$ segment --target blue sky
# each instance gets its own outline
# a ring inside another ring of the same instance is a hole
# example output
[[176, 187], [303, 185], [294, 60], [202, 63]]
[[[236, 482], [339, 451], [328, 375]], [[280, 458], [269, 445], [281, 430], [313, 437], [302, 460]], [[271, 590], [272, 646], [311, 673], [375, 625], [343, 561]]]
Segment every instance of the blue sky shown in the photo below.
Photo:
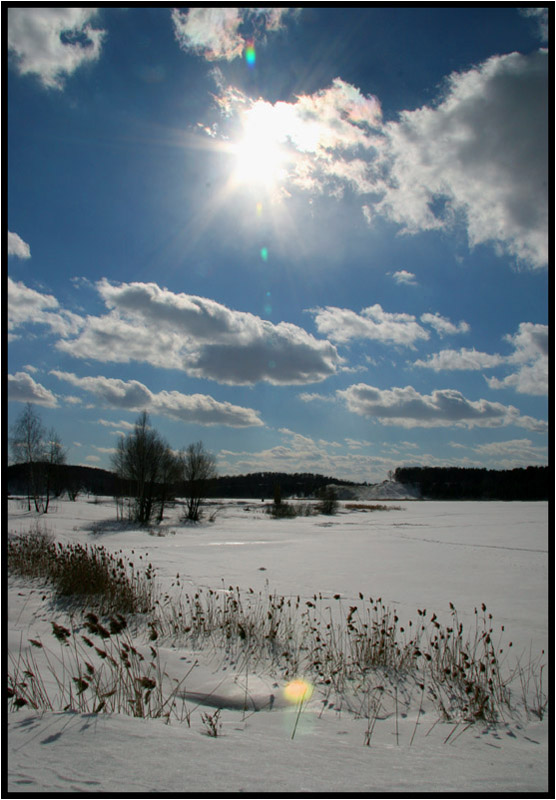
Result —
[[8, 424], [30, 403], [63, 440], [69, 462], [108, 468], [117, 437], [128, 432], [142, 408], [175, 450], [200, 439], [216, 456], [221, 475], [262, 470], [319, 473], [368, 482], [381, 481], [395, 466], [413, 464], [508, 468], [547, 463], [548, 307], [548, 10], [537, 6], [459, 7], [249, 8], [4, 8], [8, 44], [7, 105]]

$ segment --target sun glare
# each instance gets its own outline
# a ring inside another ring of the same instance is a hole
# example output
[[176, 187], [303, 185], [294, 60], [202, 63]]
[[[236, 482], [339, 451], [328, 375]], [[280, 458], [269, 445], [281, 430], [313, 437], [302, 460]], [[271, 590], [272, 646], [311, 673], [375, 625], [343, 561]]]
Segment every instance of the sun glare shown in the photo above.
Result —
[[257, 103], [245, 115], [243, 121], [243, 134], [233, 148], [235, 159], [234, 179], [239, 184], [245, 184], [272, 189], [276, 188], [285, 173], [285, 152], [282, 146], [281, 137], [276, 127], [276, 122], [272, 107], [264, 103]]

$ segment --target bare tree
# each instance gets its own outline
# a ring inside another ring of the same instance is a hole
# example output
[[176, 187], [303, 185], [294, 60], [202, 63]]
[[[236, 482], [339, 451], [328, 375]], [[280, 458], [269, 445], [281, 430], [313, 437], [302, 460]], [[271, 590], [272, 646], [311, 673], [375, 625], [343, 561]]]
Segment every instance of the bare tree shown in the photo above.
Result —
[[163, 454], [160, 465], [160, 471], [158, 501], [158, 510], [157, 521], [161, 522], [163, 518], [166, 503], [174, 497], [173, 487], [179, 483], [181, 475], [181, 461], [178, 455], [176, 454], [168, 447]]
[[148, 413], [144, 411], [139, 414], [132, 433], [125, 437], [121, 437], [112, 458], [112, 466], [121, 482], [122, 493], [134, 498], [130, 508], [130, 517], [141, 524], [148, 524], [158, 509], [158, 521], [162, 519], [165, 502], [168, 498], [168, 487], [165, 482], [178, 476], [176, 460], [167, 443], [159, 433], [151, 427]]
[[33, 498], [36, 510], [39, 511], [38, 503], [37, 466], [43, 456], [43, 445], [44, 429], [40, 419], [29, 402], [27, 403], [24, 410], [13, 425], [11, 429], [10, 443], [11, 455], [13, 463], [21, 463], [26, 465], [27, 481], [27, 494], [28, 510], [31, 510], [31, 498]]
[[27, 403], [23, 411], [12, 427], [10, 439], [11, 456], [14, 463], [24, 463], [27, 467], [27, 492], [28, 510], [31, 510], [31, 497], [35, 508], [38, 513], [47, 513], [52, 491], [58, 491], [59, 466], [65, 462], [65, 452], [58, 435], [54, 429], [46, 432], [41, 420], [31, 404]]
[[207, 495], [211, 482], [216, 476], [216, 464], [214, 456], [205, 450], [202, 440], [188, 446], [186, 450], [181, 452], [181, 462], [187, 511], [186, 518], [196, 522], [200, 516], [200, 505]]
[[66, 463], [66, 452], [62, 445], [60, 438], [55, 430], [51, 428], [46, 435], [44, 446], [44, 460], [41, 466], [42, 478], [43, 512], [47, 513], [49, 506], [51, 496], [59, 497], [64, 490], [60, 466]]

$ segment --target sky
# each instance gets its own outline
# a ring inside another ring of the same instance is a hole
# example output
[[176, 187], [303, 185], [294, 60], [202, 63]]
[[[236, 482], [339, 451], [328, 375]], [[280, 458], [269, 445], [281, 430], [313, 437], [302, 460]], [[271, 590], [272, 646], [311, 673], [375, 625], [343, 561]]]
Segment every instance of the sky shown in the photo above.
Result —
[[107, 468], [119, 436], [128, 434], [140, 410], [148, 410], [152, 424], [176, 451], [199, 439], [215, 455], [220, 475], [264, 471], [313, 472], [361, 482], [379, 482], [401, 465], [454, 465], [500, 469], [547, 464], [549, 98], [549, 9], [515, 5], [439, 7], [365, 6], [329, 8], [11, 7], [4, 5], [5, 51], [5, 264], [8, 425], [12, 425], [28, 402], [64, 443], [69, 463]]

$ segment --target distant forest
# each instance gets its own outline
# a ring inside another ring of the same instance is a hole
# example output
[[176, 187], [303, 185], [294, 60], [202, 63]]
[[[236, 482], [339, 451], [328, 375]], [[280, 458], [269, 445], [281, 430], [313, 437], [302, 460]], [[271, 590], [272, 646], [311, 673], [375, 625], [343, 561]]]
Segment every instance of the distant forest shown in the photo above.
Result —
[[394, 479], [403, 484], [410, 484], [419, 488], [422, 497], [429, 499], [462, 500], [468, 499], [485, 500], [548, 500], [550, 496], [549, 467], [530, 466], [500, 471], [475, 468], [441, 467], [402, 467], [395, 470]]
[[[392, 476], [397, 482], [417, 487], [424, 499], [465, 500], [548, 500], [551, 496], [551, 486], [548, 467], [530, 466], [503, 471], [472, 468], [444, 467], [398, 467]], [[211, 483], [210, 493], [212, 497], [272, 500], [276, 487], [279, 486], [282, 497], [311, 497], [325, 486], [332, 484], [355, 487], [370, 484], [360, 484], [318, 474], [306, 473], [257, 472], [244, 475], [216, 477]], [[70, 488], [81, 493], [109, 496], [119, 496], [122, 492], [122, 485], [115, 473], [98, 468], [61, 464], [56, 467], [58, 494]], [[5, 488], [9, 494], [19, 495], [27, 492], [27, 464], [18, 464], [7, 467]], [[175, 496], [180, 496], [180, 487], [174, 486]]]
[[[301, 497], [314, 495], [318, 490], [330, 484], [338, 484], [354, 486], [360, 485], [347, 481], [339, 481], [332, 477], [309, 473], [258, 472], [245, 475], [233, 476], [219, 476], [211, 481], [210, 492], [211, 497], [258, 499], [272, 499], [277, 485], [283, 497], [297, 496]], [[119, 496], [122, 492], [122, 484], [115, 473], [99, 468], [61, 464], [56, 466], [57, 482], [60, 490], [70, 487], [77, 488], [80, 493], [109, 496]], [[9, 494], [19, 495], [27, 492], [27, 464], [18, 464], [7, 467], [7, 490]], [[172, 486], [175, 496], [180, 496], [180, 486]]]

